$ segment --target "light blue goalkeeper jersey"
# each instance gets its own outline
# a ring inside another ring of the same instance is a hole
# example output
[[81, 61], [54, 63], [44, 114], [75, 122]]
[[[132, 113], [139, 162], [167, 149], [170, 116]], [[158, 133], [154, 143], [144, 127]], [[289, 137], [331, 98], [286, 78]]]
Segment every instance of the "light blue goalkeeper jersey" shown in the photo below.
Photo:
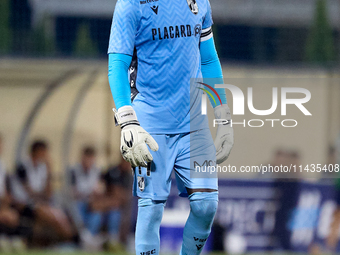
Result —
[[202, 92], [190, 79], [195, 78], [202, 78], [200, 50], [199, 46], [201, 41], [212, 37], [211, 27], [213, 23], [209, 0], [118, 0], [115, 10], [113, 19], [108, 53], [116, 53], [132, 55], [136, 49], [138, 61], [138, 69], [136, 87], [139, 92], [132, 105], [143, 128], [150, 133], [157, 134], [172, 134], [183, 133], [201, 129], [208, 128], [207, 116], [201, 115], [201, 99]]

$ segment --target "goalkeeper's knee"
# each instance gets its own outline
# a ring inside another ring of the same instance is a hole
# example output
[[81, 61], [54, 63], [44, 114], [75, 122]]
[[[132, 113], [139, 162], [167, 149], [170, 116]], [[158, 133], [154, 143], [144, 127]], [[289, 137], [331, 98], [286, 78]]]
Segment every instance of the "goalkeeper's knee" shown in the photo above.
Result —
[[136, 254], [159, 254], [160, 239], [159, 232], [161, 222], [165, 205], [165, 201], [154, 201], [151, 199], [139, 199], [138, 204], [138, 216], [137, 221], [135, 242], [136, 248]]
[[190, 199], [190, 203], [191, 213], [194, 218], [200, 219], [200, 224], [199, 224], [202, 231], [207, 231], [210, 233], [211, 226], [215, 215], [217, 210], [218, 200], [218, 192], [198, 192], [193, 194], [188, 198]]

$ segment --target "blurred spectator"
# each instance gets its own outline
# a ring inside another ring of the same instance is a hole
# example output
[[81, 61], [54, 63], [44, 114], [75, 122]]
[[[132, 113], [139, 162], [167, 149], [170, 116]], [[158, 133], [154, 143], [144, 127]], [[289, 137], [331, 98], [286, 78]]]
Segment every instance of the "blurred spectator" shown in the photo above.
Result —
[[0, 135], [0, 251], [6, 251], [5, 247], [7, 244], [5, 235], [12, 234], [15, 230], [19, 223], [19, 217], [16, 211], [15, 211], [10, 207], [11, 201], [8, 191], [9, 191], [9, 183], [8, 176], [6, 172], [4, 163], [2, 161], [3, 141], [1, 134]]
[[3, 149], [3, 139], [0, 133], [0, 252], [9, 252], [13, 249], [13, 244], [23, 243], [16, 236], [18, 233], [19, 220], [19, 216], [17, 212], [11, 207], [11, 198], [9, 192], [9, 179], [4, 165], [1, 158]]
[[269, 169], [265, 174], [261, 173], [260, 174], [261, 177], [266, 178], [282, 178], [281, 173], [279, 172], [275, 172], [273, 169], [276, 167], [286, 166], [288, 158], [288, 153], [282, 149], [277, 149], [274, 153], [272, 160], [267, 164], [264, 165]]
[[[0, 133], [0, 223], [1, 225], [5, 225], [9, 227], [14, 227], [17, 225], [18, 221], [16, 212], [14, 211], [10, 208], [11, 202], [11, 200], [9, 194], [9, 181], [8, 176], [6, 172], [4, 164], [3, 164], [1, 156], [2, 156], [3, 144], [2, 137]], [[1, 233], [1, 229], [0, 227], [0, 231]]]
[[[295, 150], [292, 150], [288, 152], [287, 164], [286, 165], [291, 169], [297, 169], [295, 173], [295, 171], [293, 171], [286, 173], [286, 175], [288, 178], [292, 178], [298, 180], [304, 178], [305, 178], [301, 172], [297, 170], [299, 169], [299, 167], [301, 164], [301, 154], [299, 151]], [[314, 173], [310, 173], [310, 176], [306, 176], [308, 177], [312, 177]]]
[[49, 155], [48, 146], [45, 141], [36, 141], [31, 144], [29, 158], [18, 165], [15, 174], [11, 179], [11, 193], [13, 197], [11, 204], [20, 214], [20, 222], [25, 222], [26, 233], [32, 241], [45, 239], [46, 242], [72, 240], [77, 236], [67, 216], [61, 209], [57, 208], [52, 205], [52, 182], [51, 167]]
[[277, 149], [274, 154], [274, 156], [270, 163], [263, 166], [268, 166], [268, 170], [264, 175], [261, 173], [262, 177], [269, 178], [279, 178], [288, 179], [295, 178], [299, 179], [301, 177], [297, 170], [296, 174], [295, 172], [291, 172], [287, 171], [291, 168], [295, 169], [294, 168], [294, 166], [298, 167], [301, 163], [301, 157], [299, 152], [294, 150], [289, 150]]
[[301, 163], [301, 157], [299, 152], [294, 150], [289, 152], [288, 153], [288, 160], [287, 165], [299, 166]]
[[30, 157], [19, 165], [16, 170], [16, 175], [22, 184], [27, 197], [35, 202], [50, 202], [51, 196], [52, 195], [51, 168], [50, 160], [47, 143], [44, 141], [36, 141], [31, 145], [30, 152]]
[[132, 206], [132, 196], [131, 191], [133, 179], [132, 174], [132, 169], [130, 164], [121, 158], [119, 165], [110, 167], [107, 172], [103, 174], [102, 179], [106, 187], [106, 191], [103, 198], [92, 202], [92, 207], [102, 211], [106, 212], [107, 228], [110, 237], [109, 248], [112, 251], [120, 251], [127, 245], [128, 237], [130, 233], [131, 216]]
[[94, 236], [98, 235], [100, 231], [102, 224], [102, 213], [94, 210], [90, 206], [90, 200], [95, 198], [101, 193], [100, 188], [100, 172], [99, 168], [95, 165], [96, 157], [96, 150], [92, 147], [85, 147], [82, 152], [81, 158], [81, 162], [75, 166], [70, 170], [70, 178], [72, 189], [73, 196], [76, 201], [78, 210], [83, 222], [85, 226], [90, 232]]
[[337, 161], [337, 151], [335, 146], [329, 146], [328, 153], [327, 165], [328, 164], [335, 164]]
[[278, 149], [275, 153], [275, 155], [273, 159], [272, 164], [274, 166], [281, 166], [282, 164], [284, 167], [287, 163], [287, 153], [283, 150], [282, 149]]

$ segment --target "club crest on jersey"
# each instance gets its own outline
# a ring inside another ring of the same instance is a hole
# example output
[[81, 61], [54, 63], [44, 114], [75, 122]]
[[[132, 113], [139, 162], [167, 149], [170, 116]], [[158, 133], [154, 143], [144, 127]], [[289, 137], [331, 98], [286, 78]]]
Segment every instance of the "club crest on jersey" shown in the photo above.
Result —
[[189, 7], [193, 14], [197, 15], [199, 11], [199, 10], [196, 0], [187, 0], [187, 2], [189, 6]]
[[141, 192], [143, 192], [145, 188], [145, 181], [144, 177], [140, 176], [137, 176], [138, 188], [139, 188]]

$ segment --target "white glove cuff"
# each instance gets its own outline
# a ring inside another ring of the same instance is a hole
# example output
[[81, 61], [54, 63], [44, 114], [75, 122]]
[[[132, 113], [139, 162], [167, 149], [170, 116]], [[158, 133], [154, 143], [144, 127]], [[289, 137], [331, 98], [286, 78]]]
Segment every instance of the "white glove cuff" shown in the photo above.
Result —
[[220, 105], [214, 108], [215, 117], [219, 119], [224, 119], [230, 121], [231, 119], [231, 115], [229, 106], [226, 104], [222, 105]]
[[124, 106], [120, 108], [119, 107], [118, 111], [115, 109], [113, 109], [115, 116], [116, 125], [120, 125], [121, 127], [122, 128], [128, 125], [133, 124], [139, 125], [136, 114], [132, 106]]

